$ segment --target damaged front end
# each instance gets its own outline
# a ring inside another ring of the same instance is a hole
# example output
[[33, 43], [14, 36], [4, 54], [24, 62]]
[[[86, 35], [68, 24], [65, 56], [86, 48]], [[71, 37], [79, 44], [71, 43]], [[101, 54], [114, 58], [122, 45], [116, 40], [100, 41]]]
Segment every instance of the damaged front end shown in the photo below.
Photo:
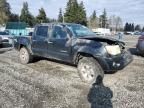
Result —
[[120, 70], [127, 66], [128, 64], [132, 62], [133, 58], [131, 54], [127, 51], [125, 49], [125, 43], [121, 41], [119, 41], [115, 39], [103, 37], [86, 37], [82, 39], [92, 40], [90, 41], [100, 42], [102, 44], [103, 48], [103, 53], [105, 49], [105, 54], [102, 56], [96, 56], [96, 58], [101, 65], [104, 70], [108, 72]]
[[125, 50], [125, 43], [121, 41], [119, 41], [115, 39], [103, 37], [85, 37], [81, 39], [84, 39], [94, 41], [99, 42], [104, 46], [108, 54], [114, 56], [118, 55], [124, 52]]
[[107, 42], [102, 42], [108, 54], [108, 55], [112, 56], [116, 56], [121, 54], [125, 52], [125, 43], [120, 41], [115, 40], [111, 41], [113, 40], [110, 41], [108, 39]]

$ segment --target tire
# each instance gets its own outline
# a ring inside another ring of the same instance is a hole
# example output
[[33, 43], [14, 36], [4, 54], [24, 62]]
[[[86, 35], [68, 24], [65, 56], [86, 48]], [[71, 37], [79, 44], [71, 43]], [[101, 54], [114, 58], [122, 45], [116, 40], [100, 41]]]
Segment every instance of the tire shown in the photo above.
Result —
[[83, 57], [83, 58], [79, 60], [78, 65], [78, 72], [80, 77], [82, 81], [89, 84], [93, 84], [93, 83], [97, 84], [101, 84], [103, 80], [104, 76], [104, 72], [102, 68], [98, 62], [92, 57]]
[[4, 47], [3, 46], [3, 44], [0, 44], [0, 48]]
[[32, 57], [33, 58], [31, 54], [30, 55], [29, 51], [24, 47], [20, 49], [19, 58], [21, 63], [23, 64], [27, 64], [32, 61]]

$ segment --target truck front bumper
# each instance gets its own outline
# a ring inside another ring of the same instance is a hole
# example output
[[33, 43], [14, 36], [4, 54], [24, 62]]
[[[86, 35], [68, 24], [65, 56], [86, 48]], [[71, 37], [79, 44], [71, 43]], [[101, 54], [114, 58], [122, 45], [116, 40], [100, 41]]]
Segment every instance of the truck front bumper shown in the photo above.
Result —
[[104, 71], [108, 72], [121, 70], [122, 69], [132, 62], [133, 61], [133, 57], [129, 52], [125, 52], [117, 56], [108, 57], [104, 57], [99, 59], [99, 62], [104, 70]]

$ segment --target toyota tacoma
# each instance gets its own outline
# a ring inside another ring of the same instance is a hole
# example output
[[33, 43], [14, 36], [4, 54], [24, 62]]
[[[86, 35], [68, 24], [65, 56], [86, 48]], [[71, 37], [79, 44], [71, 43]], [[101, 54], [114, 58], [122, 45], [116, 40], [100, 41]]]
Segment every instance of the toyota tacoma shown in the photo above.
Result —
[[56, 24], [51, 23], [47, 24], [40, 24], [36, 26], [32, 36], [30, 36], [18, 37], [15, 41], [14, 47], [15, 45], [15, 47], [19, 52], [20, 63], [26, 64], [32, 61], [34, 58], [39, 56], [42, 57], [58, 60], [73, 64], [77, 67], [81, 80], [87, 83], [94, 83], [97, 79], [102, 80], [104, 76], [104, 72], [111, 72], [120, 70], [127, 66], [132, 60], [133, 59], [131, 54], [125, 50], [125, 43], [117, 40], [115, 39], [103, 37], [98, 36], [86, 27], [79, 24], [67, 23], [58, 23]]

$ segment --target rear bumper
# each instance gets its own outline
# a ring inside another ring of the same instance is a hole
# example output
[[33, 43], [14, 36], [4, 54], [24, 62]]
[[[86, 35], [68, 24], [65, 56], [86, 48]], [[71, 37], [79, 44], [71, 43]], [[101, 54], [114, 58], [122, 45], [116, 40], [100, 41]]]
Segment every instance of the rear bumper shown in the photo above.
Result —
[[108, 72], [112, 71], [116, 71], [120, 70], [124, 68], [130, 63], [133, 61], [133, 57], [129, 52], [125, 52], [122, 54], [117, 56], [111, 57], [107, 57], [101, 58], [100, 57], [99, 62], [104, 70], [104, 71]]

